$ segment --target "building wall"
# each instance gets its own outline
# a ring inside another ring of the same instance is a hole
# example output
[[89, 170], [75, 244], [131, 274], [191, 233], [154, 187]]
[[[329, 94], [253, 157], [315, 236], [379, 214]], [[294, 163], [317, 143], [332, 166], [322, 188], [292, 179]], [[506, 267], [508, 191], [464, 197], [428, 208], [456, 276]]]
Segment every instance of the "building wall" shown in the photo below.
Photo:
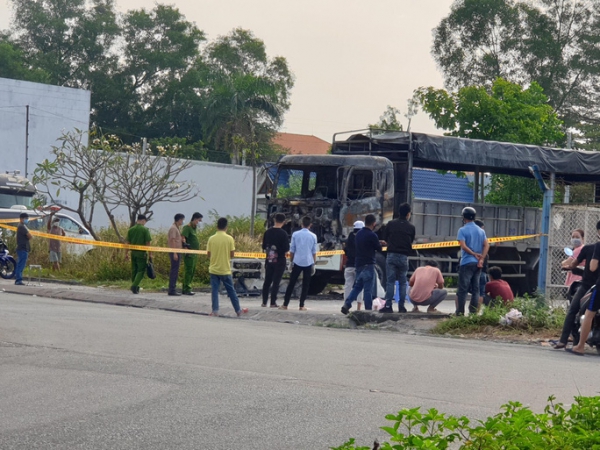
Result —
[[[88, 130], [89, 126], [90, 105], [91, 95], [90, 91], [16, 80], [0, 78], [0, 171], [20, 170], [22, 175], [31, 178], [37, 164], [48, 158], [53, 145], [58, 145], [57, 139], [64, 133], [75, 129]], [[25, 160], [26, 112], [26, 105], [29, 105], [29, 145], [27, 169]], [[65, 193], [60, 196], [61, 202], [70, 205], [75, 200]]]
[[[29, 105], [29, 145], [27, 174], [30, 180], [37, 164], [50, 157], [50, 152], [53, 145], [59, 145], [57, 140], [65, 131], [89, 130], [90, 99], [91, 94], [89, 91], [0, 78], [0, 171], [20, 170], [25, 176], [25, 145], [26, 105]], [[252, 168], [205, 162], [195, 162], [179, 178], [183, 181], [192, 181], [197, 184], [200, 192], [196, 198], [182, 203], [165, 202], [155, 205], [153, 221], [148, 225], [155, 229], [164, 228], [170, 225], [175, 213], [182, 212], [189, 218], [194, 211], [203, 213], [205, 222], [211, 222], [210, 211], [222, 216], [249, 216], [251, 212]], [[96, 227], [108, 226], [109, 222], [103, 209], [97, 206], [93, 222]], [[75, 208], [77, 196], [63, 190], [58, 199], [60, 203]], [[115, 215], [119, 220], [128, 221], [126, 208], [119, 208]]]
[[[148, 226], [153, 229], [166, 228], [172, 224], [174, 215], [179, 212], [185, 214], [186, 220], [191, 218], [192, 213], [197, 211], [204, 215], [203, 222], [208, 223], [214, 222], [211, 211], [220, 216], [250, 216], [251, 212], [252, 186], [252, 171], [251, 167], [197, 161], [185, 170], [179, 178], [180, 181], [190, 181], [195, 183], [200, 191], [197, 197], [191, 200], [176, 203], [166, 202], [159, 203], [153, 208], [154, 214]], [[108, 219], [104, 212], [97, 207], [97, 217], [93, 219], [95, 226], [108, 226]], [[119, 220], [128, 221], [126, 208], [118, 208], [115, 215]]]

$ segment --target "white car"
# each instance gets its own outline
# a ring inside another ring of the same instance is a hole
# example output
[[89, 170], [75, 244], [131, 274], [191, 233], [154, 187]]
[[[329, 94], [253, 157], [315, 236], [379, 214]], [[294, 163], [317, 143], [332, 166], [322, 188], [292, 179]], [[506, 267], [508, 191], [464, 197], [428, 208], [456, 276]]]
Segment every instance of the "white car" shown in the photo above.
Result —
[[[57, 212], [52, 216], [60, 218], [59, 226], [63, 228], [67, 237], [71, 237], [93, 241], [95, 240], [87, 229], [75, 219], [63, 213]], [[63, 243], [63, 251], [71, 254], [80, 255], [84, 254], [93, 249], [95, 247], [91, 245]], [[30, 219], [28, 226], [30, 229], [43, 232], [47, 232], [47, 224], [51, 216], [48, 215], [40, 219]]]

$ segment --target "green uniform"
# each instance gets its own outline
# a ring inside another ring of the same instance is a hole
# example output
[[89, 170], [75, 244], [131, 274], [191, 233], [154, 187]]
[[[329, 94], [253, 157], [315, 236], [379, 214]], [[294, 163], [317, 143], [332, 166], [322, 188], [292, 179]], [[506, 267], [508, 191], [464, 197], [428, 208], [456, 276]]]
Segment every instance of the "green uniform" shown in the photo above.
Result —
[[[146, 251], [132, 250], [131, 253], [132, 281], [132, 288], [136, 288], [138, 287], [146, 272], [148, 259]], [[127, 242], [132, 245], [142, 245], [146, 246], [151, 240], [151, 236], [149, 230], [144, 226], [140, 224], [136, 224], [127, 231]]]
[[[182, 293], [188, 293], [192, 291], [191, 285], [196, 266], [198, 255], [196, 254], [185, 254], [184, 259], [184, 277], [182, 287]], [[186, 243], [190, 245], [190, 249], [196, 250], [200, 250], [200, 244], [196, 230], [198, 228], [188, 224], [183, 227], [181, 233], [182, 237], [186, 239]]]

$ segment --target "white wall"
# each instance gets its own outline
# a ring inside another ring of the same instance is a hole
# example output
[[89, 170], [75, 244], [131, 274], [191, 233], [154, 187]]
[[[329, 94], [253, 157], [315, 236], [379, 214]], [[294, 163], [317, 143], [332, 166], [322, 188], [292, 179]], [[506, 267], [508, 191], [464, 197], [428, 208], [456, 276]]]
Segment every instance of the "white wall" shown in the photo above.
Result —
[[[191, 166], [178, 177], [179, 181], [195, 182], [200, 191], [196, 198], [188, 201], [175, 203], [167, 202], [159, 203], [153, 208], [154, 214], [148, 225], [149, 228], [154, 229], [166, 228], [171, 225], [175, 214], [182, 213], [186, 216], [186, 222], [196, 210], [204, 215], [203, 222], [208, 223], [214, 222], [209, 213], [214, 209], [219, 216], [250, 216], [251, 212], [252, 186], [252, 171], [251, 167], [238, 166], [208, 162], [194, 161]], [[96, 206], [96, 216], [93, 221], [96, 226], [108, 226], [108, 220], [104, 212]], [[127, 212], [125, 208], [118, 208], [115, 215], [119, 220], [128, 221]]]
[[11, 80], [7, 78], [0, 78], [0, 144], [1, 170], [20, 170], [22, 175], [25, 175], [25, 141], [26, 105], [29, 105], [29, 155], [27, 169], [30, 178], [37, 164], [47, 158], [53, 145], [57, 145], [56, 141], [63, 133], [75, 129], [88, 130], [90, 121], [90, 91], [62, 87], [24, 81]]
[[[28, 175], [30, 179], [37, 164], [50, 157], [50, 151], [53, 145], [58, 145], [57, 140], [63, 133], [74, 129], [89, 130], [90, 95], [89, 91], [0, 78], [0, 171], [19, 169], [25, 176], [25, 141], [26, 105], [30, 105]], [[155, 229], [167, 227], [171, 224], [175, 214], [181, 212], [189, 219], [194, 211], [203, 213], [205, 222], [211, 222], [210, 211], [214, 210], [221, 216], [249, 216], [251, 212], [252, 174], [251, 168], [206, 162], [195, 162], [178, 178], [182, 181], [192, 181], [197, 184], [200, 192], [197, 198], [181, 203], [159, 203], [154, 209], [154, 216], [148, 227]], [[97, 207], [93, 222], [96, 227], [108, 226], [109, 222], [102, 208]], [[63, 191], [58, 199], [61, 203], [71, 207], [76, 207], [76, 196]], [[121, 220], [127, 221], [127, 211], [121, 207], [114, 215]]]
[[[16, 80], [0, 78], [0, 171], [13, 170], [20, 170], [22, 175], [26, 176], [25, 163], [26, 107], [29, 104], [29, 144], [27, 174], [30, 180], [37, 164], [48, 158], [53, 145], [58, 145], [57, 140], [64, 132], [72, 131], [76, 128], [82, 130], [89, 130], [89, 123], [91, 95], [90, 91]], [[65, 193], [60, 196], [61, 202], [70, 206], [74, 205], [74, 198]]]

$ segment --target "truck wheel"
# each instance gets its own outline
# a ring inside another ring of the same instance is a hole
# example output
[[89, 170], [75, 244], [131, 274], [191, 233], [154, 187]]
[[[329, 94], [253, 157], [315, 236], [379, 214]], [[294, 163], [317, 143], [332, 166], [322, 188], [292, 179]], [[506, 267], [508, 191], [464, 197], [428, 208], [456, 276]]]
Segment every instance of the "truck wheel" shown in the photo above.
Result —
[[379, 278], [379, 280], [385, 291], [386, 281], [386, 256], [380, 253], [376, 253], [376, 264], [375, 269]]
[[311, 279], [310, 285], [308, 291], [308, 295], [316, 295], [322, 292], [326, 288], [328, 284], [332, 274], [326, 271], [317, 271]]

